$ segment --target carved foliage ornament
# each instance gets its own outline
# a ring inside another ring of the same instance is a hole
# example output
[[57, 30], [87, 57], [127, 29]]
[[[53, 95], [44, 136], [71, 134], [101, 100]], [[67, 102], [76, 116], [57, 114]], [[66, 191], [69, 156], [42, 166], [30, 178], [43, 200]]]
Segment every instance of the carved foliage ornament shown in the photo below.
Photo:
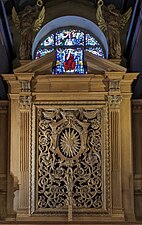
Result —
[[101, 209], [103, 206], [103, 183], [102, 160], [102, 150], [101, 152], [102, 144], [102, 109], [92, 110], [86, 110], [82, 109], [76, 110], [64, 110], [60, 109], [52, 110], [38, 109], [37, 136], [38, 147], [37, 152], [37, 168], [38, 172], [36, 180], [38, 180], [36, 198], [38, 199], [37, 204], [37, 208], [41, 209], [58, 208], [65, 208], [69, 205], [71, 205], [75, 208], [90, 208]]

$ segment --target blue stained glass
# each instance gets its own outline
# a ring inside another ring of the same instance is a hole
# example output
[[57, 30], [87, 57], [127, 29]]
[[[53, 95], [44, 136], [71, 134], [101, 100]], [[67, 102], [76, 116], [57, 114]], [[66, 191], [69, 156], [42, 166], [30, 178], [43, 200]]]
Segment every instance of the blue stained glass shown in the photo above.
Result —
[[53, 46], [54, 44], [54, 34], [52, 34], [46, 38], [41, 44], [41, 46]]
[[97, 46], [95, 47], [100, 46], [99, 42], [93, 37], [89, 34], [86, 34], [86, 45]]
[[87, 51], [97, 56], [104, 58], [104, 53], [101, 47], [96, 47], [98, 48], [93, 47], [95, 48], [91, 47], [90, 48], [86, 48], [86, 52]]
[[75, 49], [64, 49], [59, 48], [56, 52], [56, 74], [69, 73], [73, 73], [84, 74], [83, 57], [83, 50], [79, 48]]
[[62, 46], [67, 46], [80, 45], [84, 45], [84, 32], [82, 32], [78, 30], [62, 30], [64, 31], [60, 31], [56, 32], [55, 41], [55, 45]]
[[54, 49], [52, 48], [48, 49], [42, 48], [44, 49], [41, 48], [37, 50], [36, 54], [35, 59], [37, 59], [43, 56], [48, 53], [52, 52]]

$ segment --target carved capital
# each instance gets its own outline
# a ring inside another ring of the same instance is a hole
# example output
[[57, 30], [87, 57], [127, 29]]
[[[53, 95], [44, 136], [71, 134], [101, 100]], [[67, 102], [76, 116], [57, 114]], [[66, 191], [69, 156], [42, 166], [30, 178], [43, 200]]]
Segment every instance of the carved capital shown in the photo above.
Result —
[[109, 95], [111, 96], [107, 96], [107, 99], [110, 107], [113, 108], [119, 108], [120, 106], [120, 104], [122, 100], [122, 96], [118, 95]]
[[19, 99], [20, 108], [24, 108], [27, 109], [28, 107], [28, 110], [31, 106], [32, 98], [32, 96], [28, 95], [22, 95], [24, 96], [20, 96]]

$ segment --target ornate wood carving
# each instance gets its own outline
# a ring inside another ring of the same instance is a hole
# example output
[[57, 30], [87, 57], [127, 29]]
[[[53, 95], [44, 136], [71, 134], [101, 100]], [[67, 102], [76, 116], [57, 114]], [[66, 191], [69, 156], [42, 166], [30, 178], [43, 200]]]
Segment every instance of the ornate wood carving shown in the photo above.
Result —
[[[106, 144], [107, 140], [107, 123], [106, 111], [105, 107], [94, 109], [92, 105], [92, 109], [88, 110], [83, 108], [72, 109], [67, 109], [57, 108], [51, 109], [51, 107], [40, 107], [36, 109], [34, 121], [35, 126], [33, 130], [33, 140], [35, 136], [37, 136], [36, 140], [31, 142], [34, 143], [31, 162], [36, 159], [37, 163], [32, 164], [32, 197], [31, 201], [32, 213], [38, 212], [51, 214], [51, 212], [56, 214], [58, 209], [64, 215], [64, 210], [68, 211], [68, 220], [72, 221], [72, 213], [81, 213], [83, 209], [88, 213], [99, 213], [97, 212], [109, 213], [110, 201], [110, 186], [109, 176], [110, 160], [107, 155], [108, 147]], [[104, 132], [106, 135], [104, 138]], [[34, 199], [37, 199], [35, 203]], [[104, 120], [106, 125], [104, 125]]]

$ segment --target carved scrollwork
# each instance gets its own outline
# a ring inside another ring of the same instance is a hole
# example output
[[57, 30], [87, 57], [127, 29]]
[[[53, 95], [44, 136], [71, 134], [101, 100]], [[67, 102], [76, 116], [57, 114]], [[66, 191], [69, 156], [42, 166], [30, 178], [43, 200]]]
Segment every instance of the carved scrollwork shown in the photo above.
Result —
[[102, 160], [102, 154], [101, 150], [102, 144], [102, 109], [92, 110], [86, 110], [82, 109], [74, 110], [61, 110], [63, 109], [50, 110], [40, 109], [37, 110], [38, 117], [37, 128], [38, 151], [37, 170], [38, 170], [37, 181], [37, 200], [38, 198], [37, 208], [41, 209], [58, 208], [65, 208], [69, 205], [75, 208], [90, 208], [101, 209], [103, 206], [103, 183]]

